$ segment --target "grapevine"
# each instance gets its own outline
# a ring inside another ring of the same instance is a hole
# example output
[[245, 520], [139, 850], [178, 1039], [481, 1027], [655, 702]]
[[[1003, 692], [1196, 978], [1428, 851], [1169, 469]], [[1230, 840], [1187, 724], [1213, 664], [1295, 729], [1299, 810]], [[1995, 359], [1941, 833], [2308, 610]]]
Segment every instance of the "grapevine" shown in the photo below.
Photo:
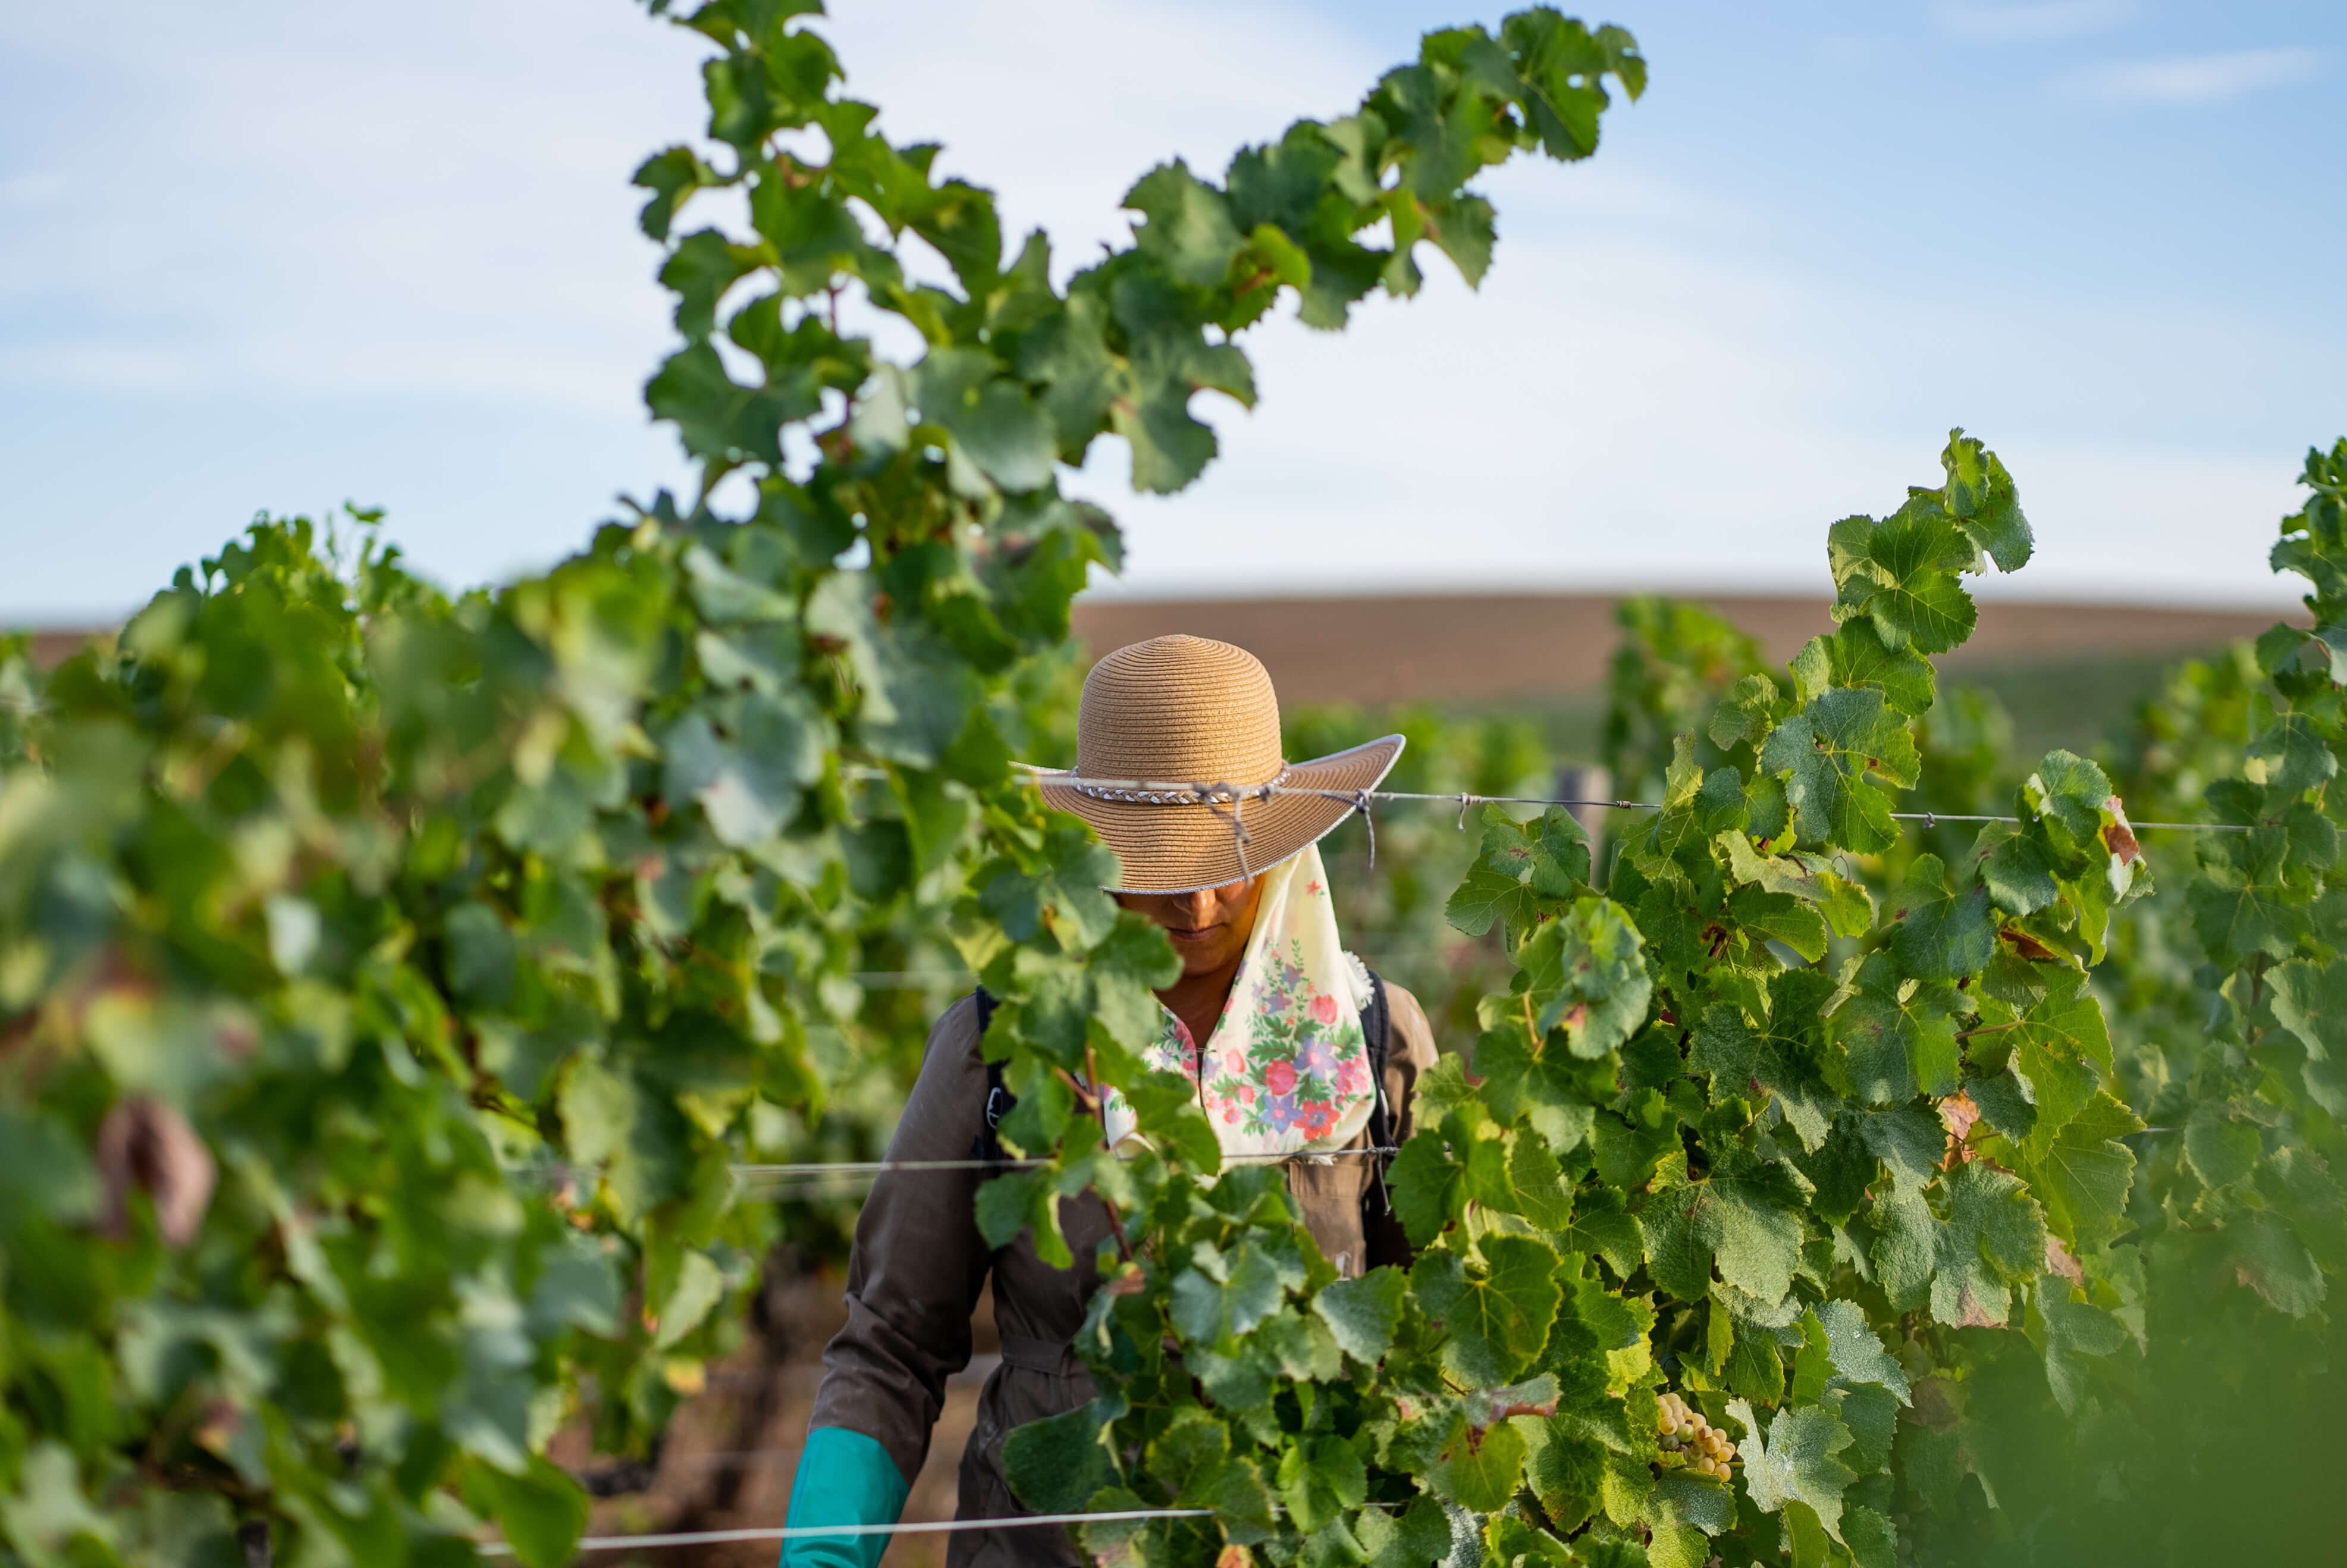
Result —
[[[1389, 1184], [1416, 1261], [1341, 1279], [1266, 1167], [1225, 1170], [1183, 1085], [1140, 1071], [1166, 946], [1103, 896], [1115, 865], [1079, 822], [1046, 814], [1010, 764], [1066, 722], [1069, 600], [1122, 551], [1113, 521], [1059, 487], [1102, 435], [1125, 441], [1140, 489], [1178, 491], [1216, 454], [1199, 394], [1253, 403], [1244, 333], [1283, 302], [1327, 328], [1374, 291], [1412, 295], [1428, 244], [1475, 282], [1491, 264], [1496, 219], [1472, 180], [1515, 153], [1590, 157], [1614, 89], [1637, 97], [1646, 68], [1629, 35], [1538, 9], [1430, 36], [1349, 115], [1240, 152], [1218, 182], [1172, 162], [1134, 184], [1135, 241], [1060, 281], [1044, 235], [1007, 250], [990, 195], [882, 136], [801, 4], [653, 5], [706, 42], [707, 136], [637, 170], [681, 340], [645, 390], [701, 470], [692, 496], [654, 495], [543, 575], [451, 597], [408, 572], [374, 517], [262, 520], [159, 592], [117, 640], [42, 672], [19, 641], [0, 659], [0, 1564], [464, 1562], [495, 1537], [531, 1568], [570, 1561], [588, 1501], [548, 1443], [568, 1429], [607, 1455], [641, 1450], [738, 1337], [741, 1304], [778, 1233], [805, 1241], [838, 1214], [741, 1201], [734, 1163], [825, 1150], [910, 1057], [917, 1020], [851, 977], [957, 958], [1001, 1001], [989, 1036], [1020, 1103], [1003, 1140], [1038, 1161], [987, 1184], [976, 1222], [1102, 1277], [1080, 1343], [1098, 1397], [1008, 1440], [1013, 1485], [1039, 1511], [1210, 1510], [1083, 1527], [1081, 1548], [1118, 1564], [1648, 1564], [2300, 1560], [2325, 1485], [2264, 1450], [2257, 1399], [2311, 1431], [2342, 1376], [2331, 1285], [2347, 1260], [2347, 1203], [2332, 1173], [2347, 1090], [2337, 758], [2347, 741], [2347, 443], [2311, 455], [2274, 565], [2308, 579], [2310, 618], [2193, 674], [2124, 752], [2008, 764], [1989, 711], [1937, 679], [1975, 618], [1965, 578], [2022, 569], [2033, 548], [2013, 477], [1979, 440], [1953, 432], [1935, 482], [1826, 531], [1835, 628], [1776, 670], [1735, 629], [1682, 605], [1630, 606], [1606, 743], [1621, 787], [1661, 804], [1596, 854], [1571, 815], [1487, 813], [1446, 918], [1503, 959], [1419, 1094]], [[1074, 1072], [1123, 1090], [1152, 1148], [1113, 1160], [1062, 1086]], [[1059, 1230], [1060, 1201], [1089, 1189], [1114, 1202], [1122, 1235], [1078, 1259]], [[2151, 873], [2128, 804], [2223, 825]], [[2006, 773], [2005, 823], [1909, 828], [1893, 807], [1983, 804]], [[2260, 1501], [2210, 1531], [2172, 1504], [2223, 1484]], [[883, 316], [919, 349], [899, 364], [864, 328]]]
[[[1059, 470], [1113, 434], [1144, 491], [1187, 486], [1217, 450], [1194, 397], [1255, 398], [1240, 334], [1284, 300], [1327, 329], [1371, 292], [1412, 295], [1427, 246], [1478, 282], [1491, 261], [1495, 216], [1471, 180], [1521, 150], [1568, 160], [1594, 153], [1608, 77], [1635, 95], [1645, 70], [1628, 36], [1540, 10], [1432, 36], [1351, 116], [1241, 151], [1220, 185], [1171, 162], [1134, 184], [1135, 241], [1059, 282], [1040, 232], [1007, 252], [990, 194], [933, 170], [937, 149], [888, 142], [800, 3], [651, 4], [706, 43], [707, 140], [659, 152], [636, 172], [681, 341], [644, 389], [701, 471], [693, 496], [655, 495], [545, 574], [452, 599], [410, 574], [366, 513], [331, 525], [269, 518], [177, 578], [120, 634], [43, 676], [16, 646], [5, 664], [0, 886], [0, 1555], [6, 1561], [463, 1561], [497, 1535], [530, 1568], [569, 1561], [588, 1499], [547, 1448], [558, 1430], [584, 1427], [601, 1453], [640, 1452], [731, 1342], [774, 1214], [735, 1200], [732, 1164], [807, 1135], [791, 1112], [819, 1105], [873, 1034], [852, 976], [907, 939], [953, 945], [1003, 1003], [993, 1025], [1037, 1150], [1071, 1133], [1054, 1074], [1096, 1060], [1172, 1148], [1205, 1131], [1131, 1071], [1169, 954], [1161, 936], [1107, 900], [1114, 864], [1074, 820], [1048, 815], [1010, 765], [1032, 739], [1032, 695], [1065, 661], [1069, 599], [1122, 548], [1108, 517], [1060, 493]], [[1131, 1190], [1078, 1122], [1056, 1163], [989, 1187], [989, 1230], [1032, 1224], [1057, 1256], [1060, 1194]], [[883, 316], [918, 349], [895, 363], [859, 325]]]

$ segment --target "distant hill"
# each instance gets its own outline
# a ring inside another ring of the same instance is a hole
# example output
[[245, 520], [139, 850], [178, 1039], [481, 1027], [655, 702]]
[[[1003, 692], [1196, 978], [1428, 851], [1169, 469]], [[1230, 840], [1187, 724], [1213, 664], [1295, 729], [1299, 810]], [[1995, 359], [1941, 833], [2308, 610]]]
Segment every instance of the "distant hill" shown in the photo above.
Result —
[[[1614, 595], [1446, 595], [1274, 599], [1088, 600], [1074, 607], [1074, 630], [1096, 653], [1173, 631], [1209, 637], [1246, 648], [1265, 661], [1284, 700], [1296, 702], [1501, 702], [1584, 698], [1601, 689], [1616, 640]], [[1982, 603], [1978, 628], [1966, 647], [1942, 661], [1952, 674], [1983, 675], [1997, 668], [2119, 662], [2134, 665], [2198, 653], [2265, 630], [2277, 618], [2264, 611], [2006, 601]], [[1825, 599], [1786, 597], [1688, 595], [1751, 633], [1780, 661], [1832, 624]]]
[[[1601, 692], [1617, 637], [1613, 594], [1399, 594], [1287, 599], [1091, 599], [1074, 606], [1074, 631], [1095, 654], [1169, 632], [1189, 632], [1238, 644], [1263, 659], [1286, 702], [1381, 704], [1399, 702], [1583, 708]], [[1978, 628], [1965, 648], [1941, 661], [1957, 682], [1996, 685], [2010, 702], [2046, 704], [2049, 723], [2076, 702], [2102, 713], [2147, 687], [2161, 665], [2266, 630], [2276, 619], [2270, 612], [2171, 607], [1995, 601], [1981, 604]], [[1689, 595], [1758, 638], [1779, 662], [1832, 623], [1823, 598]], [[47, 629], [32, 634], [36, 660], [51, 665], [111, 630]]]

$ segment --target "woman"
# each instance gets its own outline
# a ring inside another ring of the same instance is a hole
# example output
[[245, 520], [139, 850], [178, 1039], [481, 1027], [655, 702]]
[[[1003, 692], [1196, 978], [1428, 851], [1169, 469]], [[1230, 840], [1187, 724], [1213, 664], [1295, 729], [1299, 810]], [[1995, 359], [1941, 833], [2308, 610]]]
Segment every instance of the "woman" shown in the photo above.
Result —
[[[1409, 992], [1375, 979], [1339, 943], [1316, 843], [1352, 810], [1345, 795], [1377, 786], [1402, 749], [1399, 735], [1305, 764], [1282, 761], [1276, 699], [1264, 667], [1242, 649], [1176, 635], [1130, 646], [1099, 661], [1083, 688], [1076, 771], [1041, 776], [1048, 802], [1086, 819], [1123, 864], [1118, 901], [1163, 927], [1182, 962], [1181, 977], [1159, 994], [1165, 1017], [1150, 1064], [1188, 1074], [1227, 1153], [1286, 1159], [1289, 1189], [1322, 1252], [1347, 1276], [1407, 1257], [1371, 1158], [1326, 1156], [1409, 1136], [1413, 1086], [1436, 1056], [1426, 1017]], [[791, 1525], [894, 1522], [923, 1463], [948, 1378], [969, 1361], [971, 1313], [990, 1274], [1003, 1359], [986, 1384], [960, 1471], [958, 1518], [1003, 1518], [1021, 1513], [1001, 1477], [999, 1444], [1010, 1428], [1084, 1404], [1093, 1390], [1070, 1344], [1097, 1284], [1092, 1258], [1110, 1223], [1092, 1194], [1064, 1203], [1061, 1221], [1077, 1265], [1061, 1271], [1041, 1262], [1028, 1234], [1000, 1250], [987, 1247], [972, 1216], [981, 1170], [888, 1172], [876, 1183], [859, 1218], [847, 1280], [848, 1322], [833, 1340], [791, 1501]], [[983, 1148], [995, 1103], [980, 1049], [986, 998], [961, 1000], [939, 1020], [887, 1158], [892, 1162], [958, 1161]], [[1081, 1558], [1058, 1528], [955, 1532], [948, 1568], [1061, 1568]], [[1245, 859], [1225, 808], [1115, 787], [1113, 781], [1257, 784], [1273, 781], [1332, 794], [1291, 794], [1244, 804]], [[785, 1568], [872, 1568], [887, 1536], [794, 1540], [784, 1549]]]

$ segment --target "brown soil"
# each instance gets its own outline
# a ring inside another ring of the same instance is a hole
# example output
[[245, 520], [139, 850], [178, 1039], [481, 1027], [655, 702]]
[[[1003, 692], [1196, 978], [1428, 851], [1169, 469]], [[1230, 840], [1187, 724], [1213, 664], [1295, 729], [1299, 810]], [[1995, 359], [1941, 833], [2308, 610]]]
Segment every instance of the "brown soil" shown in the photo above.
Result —
[[[1613, 596], [1510, 594], [1224, 600], [1085, 600], [1074, 609], [1074, 630], [1097, 653], [1168, 632], [1189, 632], [1238, 644], [1262, 658], [1283, 698], [1293, 702], [1490, 702], [1583, 696], [1601, 687], [1616, 639]], [[1942, 661], [1950, 667], [2084, 658], [2190, 653], [2261, 631], [2278, 618], [2260, 611], [2093, 604], [1982, 603], [1977, 630], [1966, 646]], [[1832, 625], [1824, 599], [1689, 595], [1760, 640], [1772, 659], [1781, 661]]]

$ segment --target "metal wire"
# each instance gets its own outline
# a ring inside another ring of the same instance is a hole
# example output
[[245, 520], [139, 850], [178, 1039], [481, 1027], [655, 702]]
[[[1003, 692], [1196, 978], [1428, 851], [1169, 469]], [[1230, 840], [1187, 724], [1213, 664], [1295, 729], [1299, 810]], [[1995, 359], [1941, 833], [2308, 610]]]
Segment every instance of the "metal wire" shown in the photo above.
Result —
[[[1086, 1523], [1137, 1522], [1214, 1516], [1214, 1511], [1205, 1509], [1159, 1509], [1030, 1515], [1019, 1517], [876, 1524], [756, 1527], [716, 1531], [583, 1538], [574, 1549], [583, 1552], [745, 1542], [875, 1536], [1011, 1528], [1036, 1528]], [[514, 1549], [506, 1542], [478, 1542], [476, 1549], [483, 1556], [509, 1556]]]
[[[970, 1159], [917, 1161], [824, 1162], [734, 1164], [731, 1173], [746, 1180], [794, 1180], [872, 1177], [889, 1173], [914, 1173], [1044, 1168], [1049, 1161], [1007, 1158], [999, 1160]], [[1225, 1165], [1333, 1162], [1340, 1158], [1381, 1157], [1398, 1154], [1396, 1147], [1365, 1147], [1285, 1153], [1238, 1153], [1224, 1155]]]
[[[1296, 785], [1272, 782], [1251, 785], [1092, 778], [1053, 774], [1051, 783], [1071, 787], [1154, 794], [1209, 806], [1219, 815], [1228, 815], [1222, 808], [1283, 796], [1313, 796], [1350, 805], [1366, 818], [1369, 801], [1434, 803], [1458, 805], [1462, 829], [1465, 813], [1471, 805], [1491, 804], [1634, 810], [1661, 810], [1661, 803], [1613, 799], [1588, 799], [1372, 790], [1347, 790]], [[1923, 822], [1934, 825], [1941, 822], [2024, 822], [2024, 818], [2010, 815], [1909, 811], [1888, 814], [1894, 819]], [[2127, 824], [2132, 830], [2247, 832], [2248, 825], [2149, 822]], [[1034, 774], [1053, 773], [1037, 764], [1013, 764]]]
[[[953, 986], [967, 988], [977, 977], [978, 971], [964, 968], [938, 968], [896, 970], [851, 971], [846, 978], [867, 989], [910, 989]], [[1387, 942], [1403, 938], [1414, 942], [1420, 939], [1418, 934], [1405, 933], [1348, 937], [1346, 945], [1359, 955], [1382, 961], [1450, 958], [1454, 950], [1431, 947], [1389, 947]]]

